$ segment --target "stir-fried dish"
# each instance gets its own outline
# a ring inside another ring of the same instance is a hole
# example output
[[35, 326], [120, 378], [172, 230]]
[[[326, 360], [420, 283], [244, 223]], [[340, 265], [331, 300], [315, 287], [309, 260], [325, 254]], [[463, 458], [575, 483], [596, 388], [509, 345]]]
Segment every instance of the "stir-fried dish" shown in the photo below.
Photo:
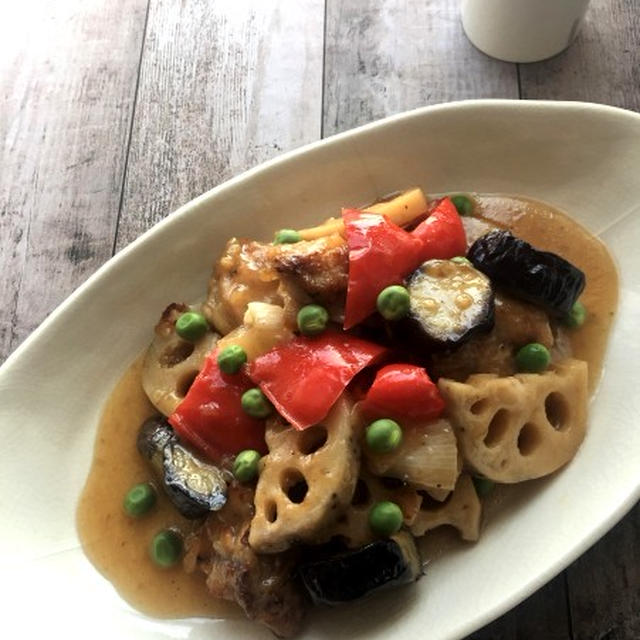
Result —
[[[118, 586], [128, 561], [108, 562], [106, 548], [145, 546], [134, 556], [142, 592], [150, 575], [159, 583], [170, 579], [193, 601], [211, 598], [236, 603], [248, 617], [269, 627], [278, 637], [293, 637], [302, 627], [306, 610], [313, 605], [337, 605], [420, 579], [425, 569], [418, 540], [444, 524], [454, 528], [469, 543], [480, 536], [483, 502], [495, 486], [524, 482], [553, 473], [573, 458], [585, 436], [588, 406], [616, 302], [616, 274], [605, 248], [568, 218], [520, 198], [461, 195], [428, 200], [420, 189], [413, 189], [360, 209], [344, 209], [341, 216], [309, 229], [276, 231], [273, 242], [231, 238], [216, 262], [204, 303], [173, 302], [163, 311], [148, 350], [132, 371], [135, 391], [119, 404], [116, 434], [101, 429], [92, 473], [79, 508], [79, 523], [87, 552]], [[115, 447], [128, 449], [115, 463]], [[567, 252], [547, 250], [549, 246], [567, 246]]]

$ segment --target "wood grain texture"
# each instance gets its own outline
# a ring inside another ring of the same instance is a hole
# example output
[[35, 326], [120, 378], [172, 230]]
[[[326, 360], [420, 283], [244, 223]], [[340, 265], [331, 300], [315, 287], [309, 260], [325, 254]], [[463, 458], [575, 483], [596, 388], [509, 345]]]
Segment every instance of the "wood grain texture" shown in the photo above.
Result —
[[459, 0], [425, 0], [409, 3], [403, 0], [327, 0], [326, 52], [323, 133], [329, 135], [398, 112], [434, 103], [473, 98], [518, 98], [516, 65], [494, 60], [478, 52], [465, 37], [459, 20]]
[[637, 640], [640, 636], [640, 505], [636, 505], [632, 512], [589, 551], [580, 558], [567, 570], [571, 616], [573, 623], [573, 640]]
[[318, 138], [320, 134], [324, 5], [322, 0], [286, 1], [255, 3], [248, 0], [228, 0], [212, 3], [207, 0], [151, 0], [147, 32], [117, 245], [121, 248], [171, 211], [231, 176], [282, 152]]
[[13, 9], [0, 20], [0, 70], [2, 170], [0, 174], [0, 312], [0, 361], [29, 334], [59, 302], [111, 255], [146, 9], [146, 0], [69, 0], [61, 2], [28, 1], [12, 4]]
[[581, 30], [575, 42], [566, 51], [551, 59], [539, 63], [520, 65], [522, 97], [529, 99], [577, 100], [603, 103], [640, 111], [640, 5], [637, 0], [592, 0]]
[[467, 640], [567, 640], [571, 637], [570, 632], [570, 626], [566, 604], [565, 576], [561, 574], [543, 587], [520, 605], [489, 625], [469, 636]]

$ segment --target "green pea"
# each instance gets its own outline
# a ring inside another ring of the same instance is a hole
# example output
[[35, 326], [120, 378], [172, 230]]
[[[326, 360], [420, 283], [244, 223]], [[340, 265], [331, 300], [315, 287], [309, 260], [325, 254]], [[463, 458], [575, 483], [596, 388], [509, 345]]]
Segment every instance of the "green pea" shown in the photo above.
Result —
[[241, 397], [241, 405], [243, 410], [250, 416], [261, 419], [265, 418], [271, 414], [273, 407], [262, 391], [258, 387], [247, 390]]
[[145, 514], [152, 509], [156, 502], [157, 497], [154, 487], [149, 483], [141, 483], [133, 486], [127, 493], [123, 501], [123, 507], [127, 514], [133, 517], [139, 517]]
[[379, 312], [386, 320], [398, 320], [405, 316], [409, 311], [410, 305], [410, 296], [408, 290], [404, 287], [400, 285], [393, 285], [387, 287], [380, 292], [377, 298], [376, 305]]
[[572, 307], [568, 315], [563, 319], [563, 323], [570, 328], [577, 328], [581, 327], [584, 323], [586, 318], [586, 309], [580, 301], [576, 301]]
[[456, 195], [451, 197], [451, 200], [458, 211], [459, 215], [471, 215], [473, 211], [473, 201], [468, 197], [464, 195]]
[[516, 363], [517, 367], [520, 372], [537, 373], [544, 371], [549, 365], [551, 357], [548, 349], [543, 345], [539, 343], [529, 343], [521, 348], [516, 355]]
[[373, 451], [377, 453], [386, 453], [395, 449], [400, 445], [403, 435], [400, 425], [392, 419], [378, 419], [370, 424], [367, 428], [365, 437], [368, 447]]
[[389, 501], [382, 501], [373, 505], [369, 512], [369, 524], [372, 530], [377, 534], [381, 536], [389, 536], [400, 530], [403, 522], [403, 514], [401, 509], [396, 503]]
[[240, 451], [235, 458], [233, 465], [233, 474], [237, 480], [244, 483], [253, 480], [259, 474], [259, 463], [261, 456], [258, 451], [251, 449]]
[[496, 484], [490, 479], [478, 476], [474, 476], [472, 479], [476, 492], [479, 497], [484, 497], [490, 494], [493, 490]]
[[319, 305], [312, 304], [301, 307], [297, 315], [297, 324], [300, 331], [303, 335], [312, 336], [319, 334], [325, 330], [329, 319], [329, 315], [326, 309]]
[[450, 261], [459, 264], [464, 264], [469, 266], [473, 266], [471, 262], [466, 257], [462, 256], [458, 256], [451, 258]]
[[180, 315], [176, 322], [176, 333], [182, 338], [190, 342], [195, 342], [205, 335], [208, 329], [208, 324], [206, 318], [198, 312], [189, 311]]
[[244, 349], [238, 345], [230, 345], [218, 353], [217, 362], [220, 370], [227, 374], [236, 374], [247, 361], [247, 355]]
[[155, 564], [161, 567], [166, 568], [170, 567], [177, 563], [182, 553], [183, 544], [181, 536], [175, 531], [170, 529], [166, 529], [157, 533], [152, 540], [150, 547], [150, 555]]
[[290, 229], [281, 229], [276, 232], [274, 238], [274, 244], [285, 244], [296, 243], [302, 240], [301, 236], [296, 230]]

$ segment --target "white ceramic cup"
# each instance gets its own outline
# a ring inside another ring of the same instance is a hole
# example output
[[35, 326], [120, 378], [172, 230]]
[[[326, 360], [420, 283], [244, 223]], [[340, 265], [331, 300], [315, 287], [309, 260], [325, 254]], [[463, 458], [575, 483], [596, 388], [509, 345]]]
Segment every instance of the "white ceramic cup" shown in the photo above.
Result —
[[464, 31], [471, 42], [479, 49], [492, 57], [511, 62], [533, 62], [545, 59], [557, 54], [569, 46], [577, 33], [588, 6], [590, 0], [462, 0], [461, 12]]

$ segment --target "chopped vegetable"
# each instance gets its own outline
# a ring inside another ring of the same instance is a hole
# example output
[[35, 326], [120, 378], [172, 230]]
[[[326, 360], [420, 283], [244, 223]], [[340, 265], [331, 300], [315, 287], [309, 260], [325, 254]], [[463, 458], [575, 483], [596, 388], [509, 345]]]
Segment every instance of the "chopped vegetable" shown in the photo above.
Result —
[[219, 510], [226, 503], [227, 485], [221, 470], [198, 459], [180, 444], [173, 430], [164, 418], [154, 416], [144, 421], [139, 431], [136, 444], [141, 455], [149, 461], [154, 472], [169, 498], [178, 511], [186, 518], [195, 519], [203, 517], [211, 511]]
[[539, 343], [530, 343], [520, 348], [516, 355], [516, 363], [517, 367], [520, 372], [539, 373], [543, 371], [548, 367], [551, 358], [549, 350], [543, 345]]
[[463, 264], [471, 266], [473, 266], [472, 264], [466, 257], [462, 256], [457, 256], [450, 259], [453, 262], [459, 264]]
[[321, 422], [354, 376], [360, 371], [380, 358], [386, 351], [385, 347], [336, 331], [328, 330], [315, 337], [300, 336], [271, 350], [249, 364], [249, 375], [274, 405], [277, 411], [297, 429], [303, 429]]
[[413, 538], [408, 532], [401, 532], [390, 538], [379, 540], [357, 549], [347, 551], [331, 557], [303, 563], [299, 569], [300, 576], [313, 601], [317, 604], [334, 605], [355, 600], [369, 594], [391, 587], [403, 585], [417, 580], [422, 573], [422, 563]]
[[178, 335], [185, 340], [192, 342], [196, 342], [208, 332], [208, 324], [206, 318], [200, 313], [192, 311], [188, 311], [180, 315], [176, 322], [175, 328]]
[[244, 483], [253, 480], [259, 474], [259, 463], [261, 456], [259, 452], [255, 450], [249, 449], [238, 452], [233, 464], [233, 474], [237, 480]]
[[411, 272], [419, 262], [422, 246], [421, 240], [391, 222], [383, 215], [350, 209], [343, 212], [349, 251], [349, 274], [344, 324], [345, 329], [354, 326], [375, 311], [378, 294], [388, 285], [400, 284], [407, 273]]
[[219, 367], [222, 372], [228, 374], [236, 374], [247, 361], [247, 355], [244, 349], [238, 345], [230, 345], [218, 352], [217, 361]]
[[370, 424], [366, 430], [365, 436], [366, 442], [370, 450], [377, 453], [387, 453], [397, 448], [402, 443], [402, 430], [400, 426], [396, 421], [389, 419], [378, 419]]
[[420, 266], [407, 280], [407, 286], [410, 296], [410, 308], [405, 325], [401, 329], [403, 336], [409, 339], [414, 347], [420, 346], [429, 351], [435, 348], [448, 348], [462, 344], [476, 333], [490, 330], [494, 323], [494, 294], [489, 279], [482, 273], [469, 265], [448, 260], [429, 260]]
[[401, 508], [395, 502], [387, 501], [382, 501], [374, 504], [369, 511], [369, 524], [372, 530], [378, 535], [387, 537], [399, 531], [403, 522], [403, 516]]
[[374, 311], [379, 292], [387, 286], [400, 284], [405, 276], [424, 260], [435, 258], [450, 258], [466, 252], [466, 238], [463, 226], [455, 207], [449, 198], [444, 198], [436, 207], [429, 217], [421, 223], [411, 234], [390, 221], [383, 215], [351, 209], [343, 211], [349, 251], [349, 276], [345, 311], [344, 328], [348, 329], [363, 320]]
[[299, 232], [295, 230], [291, 229], [281, 229], [275, 233], [274, 244], [291, 244], [296, 243], [302, 240], [302, 238]]
[[[389, 200], [385, 198], [365, 208], [368, 212], [386, 215], [390, 221], [397, 225], [404, 226], [428, 211], [428, 204], [425, 196], [420, 188], [413, 188]], [[311, 240], [334, 234], [344, 235], [344, 219], [332, 217], [315, 227], [299, 230], [303, 240]]]
[[234, 454], [243, 449], [251, 448], [263, 452], [267, 452], [264, 440], [264, 423], [248, 415], [241, 407], [241, 396], [254, 385], [243, 371], [230, 375], [222, 372], [217, 363], [217, 352], [213, 351], [206, 359], [202, 369], [195, 379], [184, 399], [168, 420], [180, 437], [213, 460], [226, 453]]
[[126, 494], [123, 502], [123, 506], [127, 514], [133, 517], [139, 517], [149, 512], [156, 503], [157, 497], [155, 490], [151, 484], [147, 482], [134, 485]]
[[374, 414], [384, 416], [391, 416], [398, 419], [408, 418], [428, 421], [438, 419], [441, 415], [445, 406], [437, 387], [432, 381], [424, 368], [409, 364], [389, 364], [379, 370], [363, 402], [363, 409], [369, 414]]
[[309, 336], [313, 336], [322, 332], [326, 329], [329, 318], [329, 314], [325, 308], [316, 304], [311, 304], [302, 307], [297, 314], [297, 324], [300, 331], [303, 335]]
[[263, 419], [269, 416], [272, 412], [273, 408], [264, 394], [258, 387], [247, 390], [241, 397], [241, 404], [242, 408], [248, 415], [259, 419]]
[[491, 280], [516, 296], [540, 306], [556, 316], [564, 317], [571, 312], [573, 306], [585, 285], [584, 273], [568, 261], [553, 253], [538, 250], [525, 241], [515, 237], [507, 230], [494, 230], [481, 237], [470, 247], [467, 256], [477, 268], [489, 276]]
[[459, 215], [472, 215], [474, 206], [472, 200], [467, 196], [459, 194], [451, 197], [451, 200], [455, 207]]
[[370, 453], [367, 447], [363, 451], [368, 470], [378, 476], [395, 479], [409, 483], [412, 487], [429, 491], [447, 492], [454, 488], [460, 471], [457, 442], [452, 425], [444, 417], [436, 420], [428, 420], [422, 421], [408, 420], [403, 424], [402, 443], [390, 453]]
[[391, 285], [382, 290], [377, 298], [376, 306], [380, 314], [387, 320], [391, 321], [400, 319], [408, 313], [410, 304], [410, 298], [409, 293], [406, 288], [400, 285]]
[[563, 320], [563, 324], [570, 328], [578, 328], [584, 324], [586, 317], [586, 309], [580, 301], [576, 301], [572, 307], [569, 313]]
[[178, 562], [182, 553], [183, 544], [181, 536], [175, 531], [170, 529], [165, 529], [156, 534], [152, 540], [150, 548], [150, 554], [154, 563], [161, 567], [166, 568], [173, 566]]
[[461, 220], [455, 207], [450, 198], [443, 198], [432, 212], [427, 219], [422, 222], [413, 230], [412, 235], [420, 240], [422, 244], [418, 261], [413, 265], [415, 266], [427, 260], [436, 259], [447, 259], [465, 254], [467, 249], [466, 234]]

